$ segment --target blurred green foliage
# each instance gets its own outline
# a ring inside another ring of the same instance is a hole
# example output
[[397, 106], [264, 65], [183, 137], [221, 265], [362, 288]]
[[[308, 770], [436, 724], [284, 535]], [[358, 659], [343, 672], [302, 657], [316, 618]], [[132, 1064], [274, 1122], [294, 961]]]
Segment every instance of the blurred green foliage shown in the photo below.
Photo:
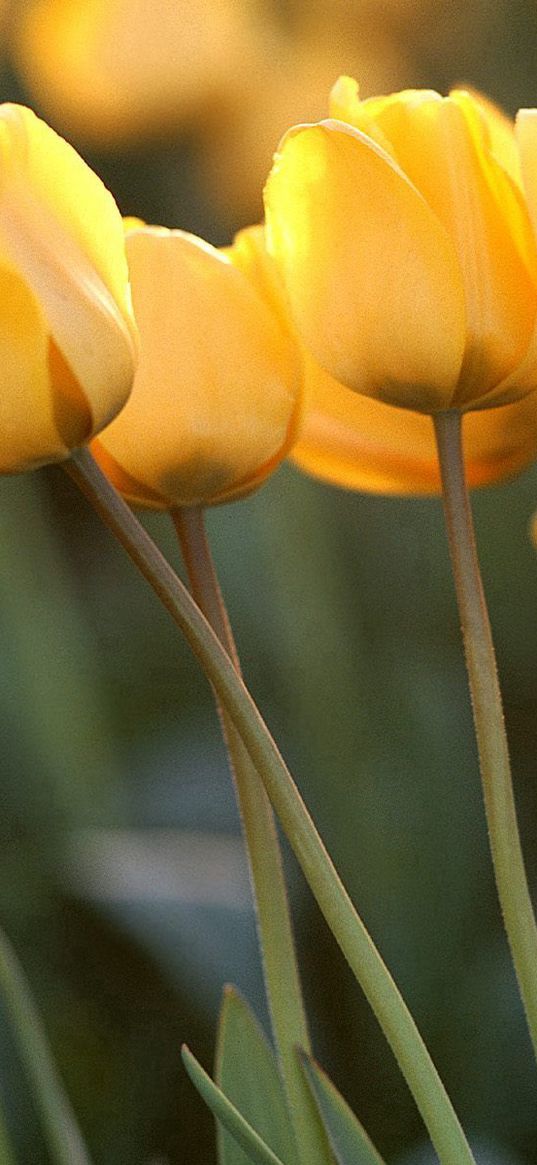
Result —
[[[96, 1162], [188, 1165], [215, 1160], [211, 1119], [180, 1068], [179, 1046], [185, 1038], [205, 1065], [211, 1064], [221, 985], [231, 978], [266, 1024], [260, 971], [232, 791], [208, 686], [165, 614], [59, 468], [2, 482], [0, 492], [0, 722], [2, 726], [1, 917], [27, 970], [68, 1090]], [[391, 500], [332, 491], [284, 467], [257, 496], [209, 514], [209, 530], [247, 679], [294, 773], [337, 866], [417, 1018], [466, 1128], [485, 1146], [483, 1161], [537, 1163], [536, 1077], [500, 919], [489, 861], [463, 659], [439, 501]], [[537, 891], [537, 714], [537, 562], [527, 527], [537, 503], [537, 468], [513, 482], [475, 496], [477, 528], [498, 651], [523, 837], [531, 881]], [[418, 1116], [364, 1002], [289, 857], [289, 874], [304, 979], [318, 1056], [389, 1161], [413, 1155], [423, 1136]], [[537, 8], [527, 0], [506, 5], [438, 5], [444, 41], [416, 26], [415, 73], [407, 82], [445, 87], [463, 78], [512, 108], [537, 104]], [[185, 137], [117, 155], [88, 158], [115, 192], [123, 211], [202, 232], [214, 242], [225, 241], [223, 222], [212, 216], [192, 165], [192, 142]], [[47, 1161], [35, 1111], [5, 1023], [0, 1034], [0, 1075], [22, 1161], [43, 1165]], [[171, 526], [163, 516], [146, 521], [167, 554], [177, 561]], [[24, 97], [7, 63], [1, 83], [4, 96]], [[173, 851], [186, 845], [191, 867], [174, 865]]]

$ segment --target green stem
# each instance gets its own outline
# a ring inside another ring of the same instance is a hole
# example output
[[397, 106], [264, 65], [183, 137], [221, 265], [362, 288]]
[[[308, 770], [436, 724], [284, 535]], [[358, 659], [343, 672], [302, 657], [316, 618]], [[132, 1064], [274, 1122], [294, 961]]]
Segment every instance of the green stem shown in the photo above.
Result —
[[[299, 1158], [305, 1165], [326, 1164], [327, 1146], [312, 1095], [296, 1055], [296, 1045], [310, 1050], [310, 1042], [302, 995], [280, 849], [273, 813], [266, 792], [240, 736], [227, 712], [215, 696], [235, 784], [249, 860], [266, 988], [275, 1042], [295, 1133]], [[194, 599], [212, 627], [240, 676], [240, 664], [234, 639], [207, 538], [203, 510], [198, 507], [185, 507], [172, 512]]]
[[472, 516], [464, 470], [461, 415], [454, 411], [436, 414], [434, 421], [441, 469], [447, 530], [463, 636], [491, 849], [499, 898], [532, 1040], [537, 1055], [537, 928], [526, 876], [518, 828], [501, 696], [490, 624], [480, 573]]
[[441, 1165], [475, 1165], [474, 1158], [446, 1092], [415, 1023], [379, 953], [366, 930], [339, 877], [293, 781], [255, 705], [219, 641], [187, 591], [123, 500], [117, 495], [86, 450], [79, 450], [65, 467], [128, 553], [183, 633], [239, 731], [319, 905], [331, 929], [364, 992], [397, 1059], [428, 1130]]
[[56, 1069], [41, 1020], [36, 1008], [23, 972], [14, 951], [5, 934], [0, 929], [0, 992], [10, 1015], [28, 1075], [32, 1081], [38, 1106], [41, 1113], [45, 1135], [51, 1158], [56, 1165], [90, 1165], [90, 1159], [84, 1144], [71, 1107]]

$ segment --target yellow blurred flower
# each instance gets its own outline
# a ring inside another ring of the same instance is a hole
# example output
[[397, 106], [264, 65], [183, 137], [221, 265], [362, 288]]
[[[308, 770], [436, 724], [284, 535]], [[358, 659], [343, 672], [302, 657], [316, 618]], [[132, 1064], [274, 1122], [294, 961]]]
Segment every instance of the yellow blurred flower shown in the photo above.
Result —
[[0, 473], [16, 472], [64, 457], [110, 421], [126, 400], [132, 384], [135, 363], [136, 333], [132, 313], [121, 218], [111, 195], [73, 149], [31, 112], [22, 106], [0, 105], [0, 375], [4, 387], [0, 396]]
[[295, 438], [299, 415], [302, 380], [295, 347], [284, 324], [254, 283], [234, 261], [234, 247], [223, 252], [187, 233], [143, 226], [128, 231], [126, 240], [135, 314], [140, 332], [140, 362], [132, 394], [126, 407], [94, 444], [94, 453], [111, 480], [132, 502], [156, 508], [223, 502], [246, 494], [256, 488], [286, 455]]
[[71, 134], [86, 141], [112, 147], [130, 142], [140, 135], [151, 134], [182, 123], [221, 98], [222, 94], [241, 86], [254, 45], [256, 54], [259, 37], [260, 2], [253, 0], [111, 0], [31, 0], [13, 32], [13, 49], [17, 66], [30, 93], [47, 115]]
[[361, 24], [358, 31], [350, 18], [352, 10], [345, 15], [339, 10], [334, 20], [328, 5], [323, 19], [301, 13], [299, 23], [291, 30], [272, 29], [272, 37], [265, 31], [264, 50], [255, 68], [244, 75], [242, 92], [236, 95], [236, 100], [220, 104], [215, 115], [199, 126], [195, 141], [196, 159], [206, 199], [225, 229], [233, 231], [238, 223], [258, 220], [263, 214], [262, 191], [277, 143], [288, 127], [298, 120], [315, 121], [323, 117], [326, 106], [326, 94], [341, 69], [359, 73], [363, 92], [374, 93], [413, 74], [413, 63], [385, 28], [379, 32], [377, 20]]
[[515, 136], [506, 119], [489, 104], [459, 90], [444, 99], [431, 91], [409, 91], [359, 102], [355, 82], [342, 77], [331, 93], [331, 121], [293, 128], [284, 138], [266, 189], [268, 244], [280, 268], [296, 330], [316, 360], [341, 383], [378, 401], [427, 413], [453, 408], [463, 411], [506, 404], [532, 391], [537, 384], [537, 252], [531, 220], [537, 213], [537, 111], [520, 113]]
[[[438, 458], [431, 418], [421, 413], [395, 407], [352, 391], [331, 377], [302, 345], [304, 399], [299, 433], [290, 453], [291, 460], [304, 471], [336, 486], [370, 492], [424, 495], [441, 491]], [[482, 486], [514, 474], [534, 458], [537, 452], [537, 392], [506, 406], [468, 412], [464, 421], [464, 435], [466, 470], [470, 486]], [[257, 284], [275, 311], [280, 311], [283, 323], [286, 316], [285, 299], [277, 268], [266, 248], [263, 228], [255, 225], [240, 232], [235, 241], [235, 261]]]

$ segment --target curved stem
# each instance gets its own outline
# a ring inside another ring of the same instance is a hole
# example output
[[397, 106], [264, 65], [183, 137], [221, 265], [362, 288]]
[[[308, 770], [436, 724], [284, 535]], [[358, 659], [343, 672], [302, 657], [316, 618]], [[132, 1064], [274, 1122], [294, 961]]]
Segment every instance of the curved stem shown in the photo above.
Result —
[[491, 849], [499, 898], [532, 1040], [537, 1055], [537, 926], [528, 887], [518, 828], [501, 696], [490, 624], [480, 573], [472, 515], [464, 472], [461, 415], [455, 411], [436, 414], [435, 427], [441, 469], [447, 530], [463, 635]]
[[[327, 1164], [327, 1144], [313, 1099], [296, 1054], [297, 1045], [309, 1051], [310, 1042], [301, 989], [280, 849], [273, 813], [266, 792], [240, 736], [228, 714], [215, 695], [235, 784], [250, 867], [264, 975], [274, 1037], [295, 1134], [299, 1159], [304, 1165]], [[179, 539], [194, 599], [212, 627], [240, 675], [240, 665], [230, 624], [214, 565], [206, 533], [203, 510], [197, 506], [173, 510], [172, 517]]]
[[226, 708], [242, 738], [326, 920], [364, 992], [397, 1059], [425, 1123], [441, 1165], [475, 1165], [475, 1161], [448, 1096], [415, 1023], [392, 978], [343, 885], [267, 727], [219, 641], [190, 596], [141, 525], [98, 468], [87, 450], [79, 450], [65, 467], [131, 557], [183, 633]]

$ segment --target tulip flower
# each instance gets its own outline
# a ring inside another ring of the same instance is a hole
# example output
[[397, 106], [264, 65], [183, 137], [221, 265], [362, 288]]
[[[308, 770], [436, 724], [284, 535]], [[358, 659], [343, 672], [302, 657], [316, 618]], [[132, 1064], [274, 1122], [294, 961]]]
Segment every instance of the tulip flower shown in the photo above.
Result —
[[[304, 392], [300, 430], [289, 456], [300, 469], [333, 485], [369, 492], [426, 495], [441, 491], [435, 438], [430, 418], [423, 414], [385, 404], [355, 392], [338, 382], [323, 369], [304, 346], [300, 345], [303, 364]], [[483, 486], [514, 474], [531, 461], [537, 452], [537, 394], [530, 394], [511, 405], [468, 413], [465, 418], [465, 449], [468, 480], [471, 486]], [[285, 322], [286, 304], [277, 266], [267, 250], [265, 232], [261, 226], [252, 226], [239, 233], [234, 244], [235, 260], [263, 291], [266, 297]]]
[[17, 66], [30, 92], [43, 110], [73, 136], [110, 148], [184, 124], [230, 91], [242, 86], [241, 77], [257, 64], [261, 52], [260, 37], [263, 16], [255, 3], [215, 0], [199, 4], [192, 0], [74, 0], [30, 0], [14, 30], [13, 49]]
[[462, 411], [506, 405], [528, 394], [537, 386], [537, 252], [531, 219], [537, 214], [537, 112], [520, 113], [515, 134], [490, 106], [459, 90], [444, 99], [432, 91], [412, 91], [359, 102], [355, 83], [343, 77], [332, 90], [332, 120], [292, 129], [282, 141], [266, 190], [267, 238], [282, 275], [291, 314], [300, 337], [317, 362], [340, 383], [379, 402], [426, 413], [455, 409]]
[[130, 402], [94, 444], [94, 454], [112, 482], [134, 503], [156, 508], [212, 504], [239, 497], [254, 490], [285, 456], [296, 437], [302, 383], [301, 370], [294, 345], [282, 320], [250, 278], [234, 263], [234, 248], [221, 252], [188, 233], [136, 225], [127, 231], [126, 242], [135, 314], [140, 332], [140, 361]]
[[110, 194], [72, 148], [27, 108], [8, 104], [0, 106], [0, 332], [0, 375], [3, 385], [0, 400], [0, 473], [12, 473], [69, 457], [70, 450], [85, 442], [112, 418], [127, 400], [134, 374], [136, 344], [121, 217]]

